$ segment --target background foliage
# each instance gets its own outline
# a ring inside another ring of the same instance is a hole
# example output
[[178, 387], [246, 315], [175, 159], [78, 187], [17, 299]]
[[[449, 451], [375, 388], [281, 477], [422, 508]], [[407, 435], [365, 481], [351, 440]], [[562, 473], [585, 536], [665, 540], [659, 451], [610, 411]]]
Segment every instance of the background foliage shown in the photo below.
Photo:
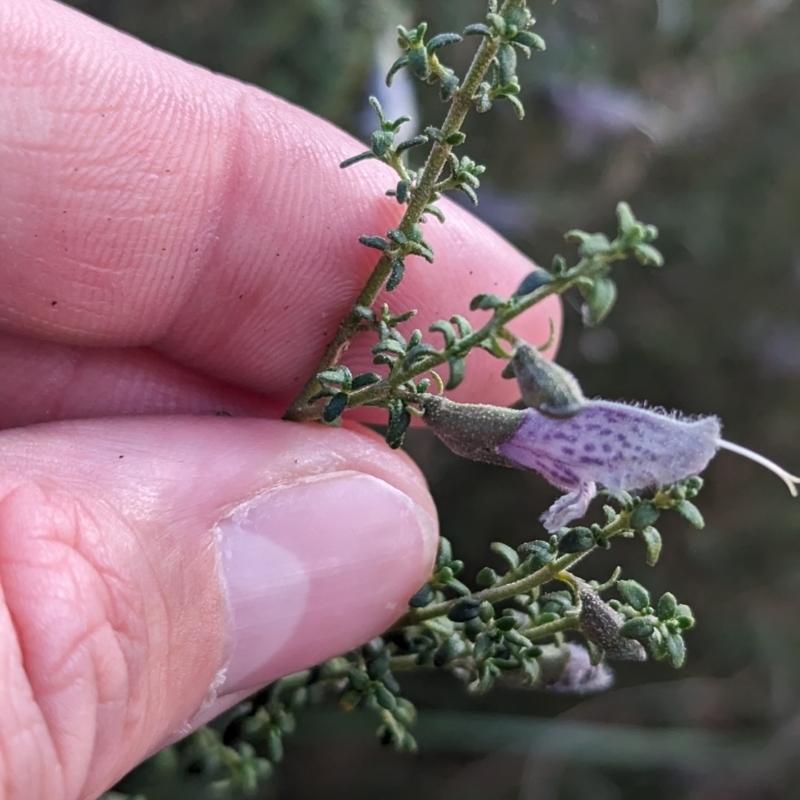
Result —
[[[613, 230], [614, 204], [627, 199], [640, 217], [659, 225], [667, 267], [661, 271], [617, 270], [621, 301], [601, 329], [582, 330], [577, 313], [569, 314], [560, 360], [578, 375], [588, 396], [635, 399], [723, 417], [727, 438], [754, 447], [796, 472], [800, 466], [800, 143], [800, 6], [791, 0], [564, 0], [532, 3], [549, 51], [519, 68], [528, 118], [521, 126], [505, 106], [467, 123], [471, 157], [489, 165], [477, 211], [533, 257], [547, 264], [569, 228]], [[422, 755], [410, 758], [381, 750], [372, 738], [372, 720], [322, 710], [303, 714], [284, 763], [265, 798], [382, 797], [581, 800], [794, 798], [800, 795], [800, 647], [800, 511], [773, 476], [734, 456], [722, 455], [711, 466], [700, 502], [708, 527], [700, 533], [671, 519], [664, 527], [665, 549], [657, 570], [648, 575], [638, 541], [614, 546], [607, 568], [621, 561], [626, 577], [643, 578], [655, 593], [670, 588], [694, 609], [699, 625], [689, 636], [689, 665], [677, 674], [664, 664], [617, 665], [617, 688], [586, 699], [505, 689], [472, 699], [445, 676], [409, 676], [403, 682], [422, 712], [417, 731]], [[377, 44], [397, 22], [427, 19], [435, 33], [483, 18], [484, 0], [292, 0], [73, 0], [72, 5], [166, 50], [274, 91], [359, 134]], [[442, 515], [443, 530], [468, 564], [483, 565], [492, 538], [516, 544], [537, 535], [532, 522], [556, 494], [537, 476], [498, 470], [456, 459], [424, 433], [411, 437], [409, 448], [425, 467]], [[429, 123], [442, 115], [434, 91], [419, 97]], [[181, 797], [181, 787], [165, 784], [153, 797]], [[592, 573], [604, 574], [598, 557]]]

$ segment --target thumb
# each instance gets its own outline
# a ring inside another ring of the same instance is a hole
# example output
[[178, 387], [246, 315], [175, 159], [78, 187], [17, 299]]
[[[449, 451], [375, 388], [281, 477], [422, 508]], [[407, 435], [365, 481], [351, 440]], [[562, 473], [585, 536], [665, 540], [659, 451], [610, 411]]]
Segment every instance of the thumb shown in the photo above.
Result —
[[8, 800], [71, 800], [96, 796], [162, 743], [237, 699], [238, 694], [357, 646], [388, 627], [429, 574], [436, 546], [435, 512], [420, 474], [407, 458], [363, 432], [258, 420], [162, 417], [66, 422], [4, 432], [0, 438], [0, 777]]

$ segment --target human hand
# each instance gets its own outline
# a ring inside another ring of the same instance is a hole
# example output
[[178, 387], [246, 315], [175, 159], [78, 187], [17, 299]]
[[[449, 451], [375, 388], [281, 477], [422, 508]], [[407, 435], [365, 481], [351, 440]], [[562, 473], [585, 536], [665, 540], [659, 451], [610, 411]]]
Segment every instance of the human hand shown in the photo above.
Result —
[[[221, 711], [262, 684], [352, 648], [388, 628], [429, 573], [436, 546], [436, 513], [422, 476], [409, 460], [358, 426], [338, 430], [281, 422], [279, 415], [306, 377], [373, 266], [374, 254], [357, 243], [358, 234], [383, 232], [397, 223], [401, 207], [383, 195], [388, 173], [369, 163], [343, 174], [335, 165], [361, 148], [348, 136], [306, 112], [251, 88], [171, 58], [49, 0], [3, 0], [0, 9], [0, 398], [0, 780], [6, 800], [93, 798], [160, 745]], [[395, 302], [420, 309], [419, 326], [463, 308], [478, 291], [511, 291], [530, 265], [519, 253], [461, 210], [450, 206], [447, 225], [428, 224], [438, 259], [433, 267], [413, 259]], [[513, 399], [513, 386], [499, 381], [493, 361], [476, 357], [457, 397], [501, 404]], [[554, 300], [523, 320], [518, 333], [534, 342], [547, 340], [549, 319], [561, 319]], [[372, 365], [368, 348], [355, 345], [347, 358], [358, 369]]]

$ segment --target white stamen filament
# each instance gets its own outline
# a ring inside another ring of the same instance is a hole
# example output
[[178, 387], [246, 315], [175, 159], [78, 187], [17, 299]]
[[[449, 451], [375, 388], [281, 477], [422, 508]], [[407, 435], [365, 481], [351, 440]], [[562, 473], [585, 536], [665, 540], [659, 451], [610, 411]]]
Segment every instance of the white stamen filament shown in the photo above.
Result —
[[721, 448], [729, 450], [745, 457], [765, 467], [780, 477], [786, 484], [792, 496], [797, 497], [798, 493], [797, 486], [800, 485], [800, 477], [792, 475], [780, 466], [761, 455], [751, 450], [724, 440], [719, 439], [717, 443]]

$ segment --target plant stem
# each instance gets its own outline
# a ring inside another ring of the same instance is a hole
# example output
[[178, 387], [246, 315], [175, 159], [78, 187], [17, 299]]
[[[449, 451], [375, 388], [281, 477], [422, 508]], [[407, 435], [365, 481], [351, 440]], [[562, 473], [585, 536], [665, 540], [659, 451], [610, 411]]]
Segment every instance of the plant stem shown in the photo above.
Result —
[[[417, 185], [414, 189], [399, 228], [407, 236], [419, 221], [435, 192], [435, 186], [453, 148], [443, 140], [460, 130], [465, 118], [472, 107], [475, 94], [499, 49], [499, 41], [490, 36], [485, 36], [475, 55], [464, 80], [454, 96], [442, 127], [442, 141], [433, 145]], [[284, 415], [284, 419], [295, 421], [318, 417], [319, 413], [308, 415], [307, 408], [310, 398], [321, 389], [315, 376], [338, 362], [358, 330], [361, 320], [357, 312], [357, 307], [371, 307], [393, 269], [390, 261], [385, 255], [380, 258], [367, 282], [324, 353], [312, 375]], [[524, 6], [526, 0], [505, 0], [500, 13]]]
[[532, 641], [546, 638], [560, 632], [579, 628], [580, 622], [577, 615], [571, 615], [560, 618], [548, 623], [526, 629], [522, 629], [520, 633]]
[[[625, 255], [610, 253], [583, 259], [563, 276], [548, 283], [503, 309], [498, 309], [484, 325], [458, 341], [454, 347], [431, 354], [421, 359], [405, 370], [400, 370], [371, 385], [353, 392], [349, 395], [348, 408], [370, 404], [379, 405], [381, 400], [397, 395], [399, 389], [403, 384], [444, 364], [452, 357], [463, 357], [482, 342], [501, 332], [510, 321], [551, 295], [559, 295], [576, 286], [583, 279]], [[305, 405], [289, 418], [296, 420], [309, 420], [321, 418], [322, 406], [311, 406]], [[404, 399], [413, 400], [414, 396], [410, 395]]]
[[[504, 585], [490, 587], [469, 596], [473, 600], [480, 602], [486, 600], [494, 604], [512, 598], [517, 595], [526, 593], [556, 578], [558, 573], [568, 568], [584, 557], [587, 553], [578, 553], [563, 556], [522, 579]], [[451, 609], [466, 598], [461, 597], [429, 605], [419, 609], [411, 609], [395, 623], [392, 629], [399, 629], [441, 616], [445, 616]]]

